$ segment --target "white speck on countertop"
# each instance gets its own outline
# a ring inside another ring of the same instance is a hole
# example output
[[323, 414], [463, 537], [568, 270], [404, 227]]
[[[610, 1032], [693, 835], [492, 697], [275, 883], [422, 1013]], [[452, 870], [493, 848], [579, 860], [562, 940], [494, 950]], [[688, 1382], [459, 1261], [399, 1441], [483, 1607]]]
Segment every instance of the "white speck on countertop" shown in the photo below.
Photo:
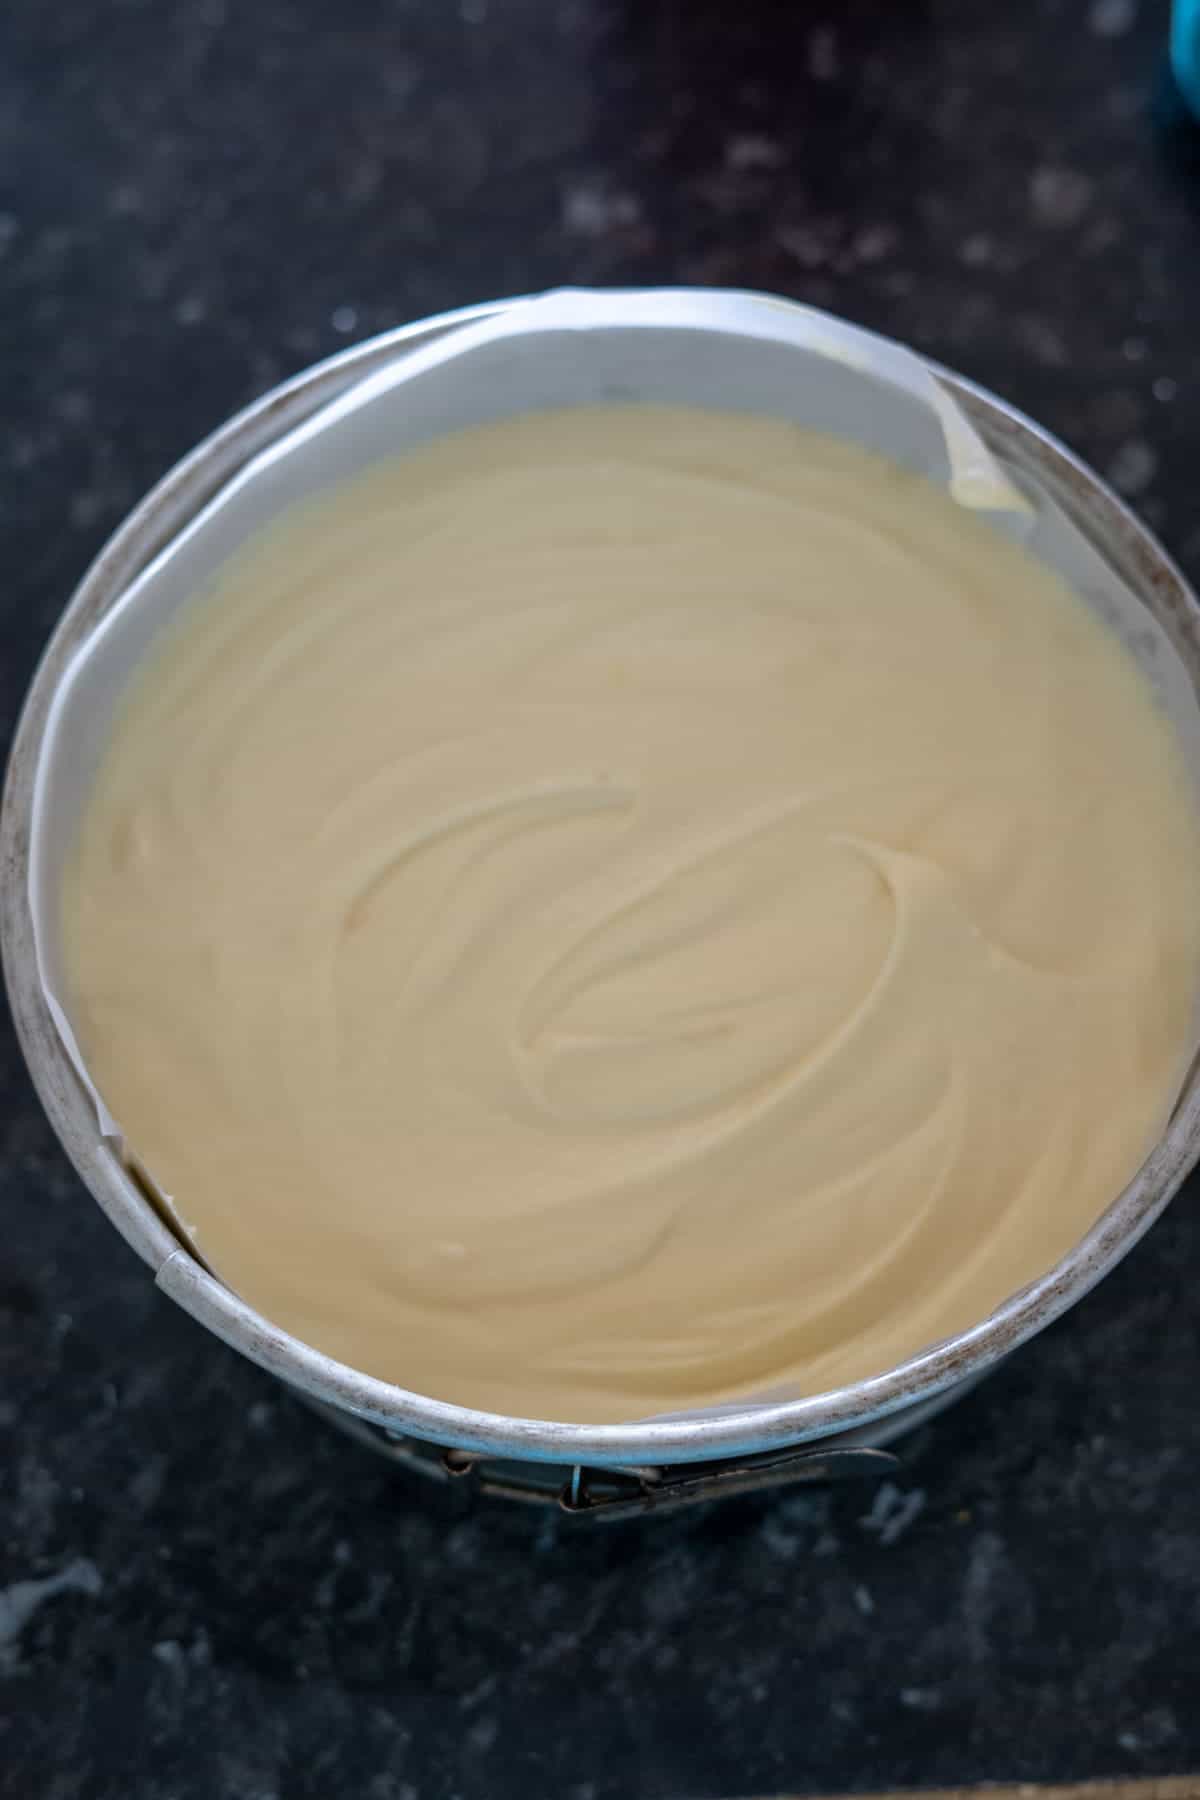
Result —
[[992, 239], [985, 233], [974, 233], [963, 240], [959, 250], [960, 259], [966, 266], [978, 268], [987, 266], [994, 258], [994, 245]]
[[61, 1594], [75, 1592], [95, 1598], [103, 1589], [103, 1580], [94, 1563], [88, 1558], [76, 1557], [55, 1575], [16, 1581], [0, 1591], [0, 1650], [11, 1647], [37, 1611], [45, 1602]]
[[898, 1541], [924, 1509], [926, 1498], [924, 1489], [915, 1488], [904, 1494], [893, 1482], [883, 1482], [877, 1491], [870, 1513], [862, 1517], [859, 1522], [863, 1529], [876, 1535], [882, 1545], [889, 1546]]
[[1069, 167], [1058, 165], [1044, 165], [1037, 168], [1031, 177], [1029, 193], [1032, 215], [1037, 224], [1054, 229], [1064, 229], [1078, 224], [1088, 210], [1092, 196], [1092, 183], [1089, 177]]
[[741, 134], [730, 139], [726, 144], [724, 160], [727, 168], [736, 173], [745, 173], [775, 169], [783, 165], [787, 159], [785, 150], [776, 142], [760, 134]]
[[120, 183], [109, 192], [108, 205], [110, 213], [119, 216], [131, 216], [139, 214], [143, 208], [143, 197], [139, 188], [134, 183]]
[[1136, 0], [1093, 0], [1089, 15], [1089, 27], [1095, 35], [1106, 38], [1116, 38], [1129, 32], [1135, 23], [1137, 11]]
[[175, 306], [174, 315], [176, 322], [184, 326], [195, 325], [204, 319], [207, 313], [207, 303], [203, 295], [192, 292], [184, 295]]
[[898, 234], [891, 226], [880, 223], [866, 225], [856, 232], [851, 245], [853, 259], [859, 263], [870, 264], [882, 261], [895, 250], [899, 242]]
[[601, 238], [611, 230], [635, 226], [641, 218], [641, 208], [635, 196], [627, 192], [608, 188], [605, 184], [590, 180], [569, 182], [564, 191], [562, 201], [562, 223], [565, 230], [575, 235], [588, 238]]
[[832, 26], [820, 26], [811, 33], [808, 46], [808, 70], [813, 79], [830, 82], [836, 78], [841, 67], [836, 36]]
[[469, 1728], [466, 1734], [466, 1742], [471, 1751], [485, 1756], [495, 1745], [499, 1731], [498, 1722], [495, 1717], [488, 1715], [476, 1720]]
[[1109, 479], [1124, 495], [1133, 496], [1141, 494], [1149, 487], [1157, 471], [1158, 461], [1156, 454], [1149, 444], [1140, 439], [1130, 439], [1119, 447], [1107, 466]]

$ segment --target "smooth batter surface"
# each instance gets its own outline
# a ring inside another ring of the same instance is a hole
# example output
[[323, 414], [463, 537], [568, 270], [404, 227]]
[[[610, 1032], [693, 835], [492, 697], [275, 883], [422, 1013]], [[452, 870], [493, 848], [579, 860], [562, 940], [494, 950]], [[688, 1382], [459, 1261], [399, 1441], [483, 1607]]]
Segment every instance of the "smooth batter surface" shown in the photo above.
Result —
[[1075, 1242], [1132, 1175], [1166, 1120], [1190, 1033], [1200, 948], [1200, 846], [1192, 797], [1171, 732], [1126, 653], [1055, 578], [935, 490], [864, 453], [774, 421], [685, 411], [610, 408], [534, 417], [468, 432], [384, 468], [279, 526], [231, 564], [136, 678], [95, 781], [64, 899], [71, 1008], [90, 1070], [133, 1151], [195, 1229], [198, 1248], [236, 1289], [273, 1320], [357, 1367], [444, 1399], [530, 1416], [614, 1422], [760, 1391], [811, 1392], [877, 1371], [984, 1314]]

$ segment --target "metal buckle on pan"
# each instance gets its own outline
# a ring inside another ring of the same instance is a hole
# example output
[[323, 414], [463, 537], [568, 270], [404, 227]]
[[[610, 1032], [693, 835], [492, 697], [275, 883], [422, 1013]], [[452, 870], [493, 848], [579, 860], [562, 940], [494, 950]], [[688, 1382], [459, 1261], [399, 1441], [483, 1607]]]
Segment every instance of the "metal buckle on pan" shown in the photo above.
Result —
[[634, 1471], [588, 1471], [577, 1464], [557, 1500], [561, 1508], [570, 1515], [601, 1515], [610, 1521], [651, 1512], [671, 1511], [693, 1504], [772, 1487], [878, 1477], [900, 1466], [898, 1457], [887, 1451], [857, 1447], [770, 1452], [756, 1457], [701, 1467]]
[[444, 1449], [356, 1418], [304, 1394], [298, 1396], [345, 1434], [376, 1450], [394, 1463], [434, 1480], [468, 1481], [483, 1496], [558, 1507], [569, 1516], [619, 1520], [779, 1486], [880, 1478], [901, 1467], [901, 1459], [890, 1451], [857, 1446], [809, 1446], [696, 1465], [593, 1468], [573, 1464], [563, 1481], [563, 1464], [524, 1463], [453, 1448]]
[[879, 1477], [900, 1467], [899, 1458], [887, 1451], [854, 1447], [769, 1453], [740, 1460], [699, 1466], [591, 1469], [574, 1464], [566, 1482], [556, 1490], [518, 1475], [494, 1472], [486, 1459], [453, 1449], [442, 1454], [442, 1466], [451, 1477], [474, 1476], [479, 1491], [491, 1496], [546, 1503], [553, 1502], [570, 1517], [601, 1517], [607, 1521], [677, 1510], [689, 1505], [778, 1486]]

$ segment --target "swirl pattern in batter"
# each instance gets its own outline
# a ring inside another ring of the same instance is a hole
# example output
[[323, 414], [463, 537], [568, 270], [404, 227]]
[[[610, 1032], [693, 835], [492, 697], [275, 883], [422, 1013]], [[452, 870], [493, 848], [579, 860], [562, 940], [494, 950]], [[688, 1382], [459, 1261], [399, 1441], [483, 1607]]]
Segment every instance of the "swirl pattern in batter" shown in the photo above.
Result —
[[882, 1369], [982, 1315], [1071, 1246], [1130, 1178], [1163, 1125], [1188, 1046], [1200, 968], [1200, 838], [1191, 790], [1169, 726], [1124, 650], [1056, 578], [933, 488], [860, 450], [766, 418], [616, 406], [527, 417], [461, 433], [383, 467], [282, 522], [236, 558], [154, 650], [122, 705], [83, 820], [63, 899], [71, 1010], [91, 1073], [135, 1154], [176, 1205], [212, 1266], [265, 1315], [348, 1363], [439, 1398], [526, 1416], [609, 1422], [762, 1393], [814, 1392]]

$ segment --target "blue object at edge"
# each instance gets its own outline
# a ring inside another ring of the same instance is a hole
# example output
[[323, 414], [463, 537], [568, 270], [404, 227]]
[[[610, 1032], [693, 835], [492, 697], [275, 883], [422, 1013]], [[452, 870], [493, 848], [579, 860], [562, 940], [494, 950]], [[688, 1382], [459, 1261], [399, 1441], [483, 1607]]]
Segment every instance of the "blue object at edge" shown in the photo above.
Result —
[[1177, 82], [1193, 114], [1200, 120], [1200, 0], [1173, 0], [1170, 52], [1172, 67]]

